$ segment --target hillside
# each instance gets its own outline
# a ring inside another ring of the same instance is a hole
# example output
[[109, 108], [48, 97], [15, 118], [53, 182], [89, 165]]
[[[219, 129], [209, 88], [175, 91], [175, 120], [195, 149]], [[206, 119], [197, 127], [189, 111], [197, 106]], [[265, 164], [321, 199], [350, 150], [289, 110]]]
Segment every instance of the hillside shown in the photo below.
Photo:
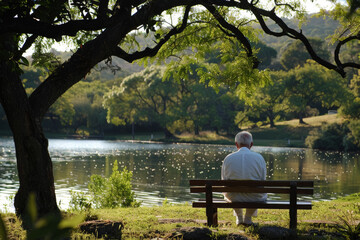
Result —
[[[338, 22], [334, 20], [329, 18], [317, 17], [314, 15], [308, 15], [306, 22], [301, 25], [301, 28], [304, 35], [308, 37], [316, 37], [321, 39], [326, 40], [328, 36], [334, 33], [335, 29], [339, 26]], [[264, 34], [259, 36], [260, 40], [267, 44], [269, 46], [273, 48], [280, 54], [282, 47], [287, 46], [287, 44], [293, 40], [285, 36], [280, 38]], [[299, 21], [296, 19], [291, 19], [283, 18], [284, 22], [295, 29], [299, 29]], [[272, 30], [279, 31], [279, 28], [276, 28], [274, 24], [269, 23], [269, 28]], [[332, 49], [332, 46], [329, 45], [329, 49]], [[256, 26], [256, 28], [260, 28], [260, 26]]]

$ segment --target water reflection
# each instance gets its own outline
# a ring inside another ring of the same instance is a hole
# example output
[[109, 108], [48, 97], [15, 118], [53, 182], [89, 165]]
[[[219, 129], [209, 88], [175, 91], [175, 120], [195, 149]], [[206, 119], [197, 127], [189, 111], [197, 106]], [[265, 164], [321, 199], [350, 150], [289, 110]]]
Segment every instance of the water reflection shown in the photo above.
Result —
[[[75, 140], [49, 140], [49, 150], [53, 160], [54, 174], [57, 198], [62, 208], [66, 208], [69, 201], [69, 190], [85, 190], [91, 175], [96, 174], [102, 175], [107, 177], [111, 174], [113, 162], [117, 159], [120, 169], [125, 167], [133, 171], [133, 186], [139, 200], [143, 201], [145, 205], [159, 204], [166, 198], [171, 202], [180, 202], [189, 201], [197, 197], [189, 193], [188, 179], [219, 179], [221, 165], [225, 156], [236, 149], [232, 146], [189, 145], [183, 144], [147, 144], [113, 141]], [[324, 152], [305, 149], [254, 147], [254, 151], [259, 152], [263, 155], [267, 163], [268, 173], [268, 179], [277, 180], [293, 179], [306, 180], [316, 180], [315, 199], [331, 199], [342, 195], [359, 192], [360, 173], [359, 166], [360, 158], [359, 154], [352, 154], [336, 152]], [[12, 139], [0, 139], [0, 209], [8, 202], [7, 197], [15, 193], [18, 187], [18, 180], [16, 172], [15, 155]], [[279, 198], [275, 194], [270, 198]]]

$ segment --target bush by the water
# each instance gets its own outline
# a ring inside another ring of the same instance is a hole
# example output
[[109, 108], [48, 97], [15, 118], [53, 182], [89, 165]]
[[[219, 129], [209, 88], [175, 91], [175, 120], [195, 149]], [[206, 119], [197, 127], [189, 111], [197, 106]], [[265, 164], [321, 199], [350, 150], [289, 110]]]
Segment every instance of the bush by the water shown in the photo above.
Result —
[[310, 132], [308, 137], [306, 138], [305, 143], [308, 147], [315, 149], [326, 150], [349, 151], [355, 151], [360, 149], [360, 120], [354, 120], [341, 124], [333, 123], [335, 124], [327, 124], [322, 126], [321, 129], [317, 129]]
[[119, 173], [117, 160], [115, 161], [113, 167], [111, 176], [109, 178], [105, 178], [99, 175], [92, 175], [90, 182], [88, 186], [88, 194], [81, 192], [79, 193], [75, 192], [71, 192], [70, 210], [77, 211], [87, 211], [93, 207], [96, 208], [105, 208], [128, 207], [139, 207], [141, 203], [135, 199], [135, 194], [132, 190], [132, 186], [131, 182], [132, 178], [132, 172], [125, 168]]

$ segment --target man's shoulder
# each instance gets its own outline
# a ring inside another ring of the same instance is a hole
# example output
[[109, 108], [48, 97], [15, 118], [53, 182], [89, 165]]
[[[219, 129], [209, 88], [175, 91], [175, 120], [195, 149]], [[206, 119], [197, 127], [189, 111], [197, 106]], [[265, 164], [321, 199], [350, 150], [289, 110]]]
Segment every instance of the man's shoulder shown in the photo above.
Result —
[[256, 152], [250, 151], [250, 153], [257, 156], [261, 158], [263, 158], [263, 157], [260, 153]]
[[235, 151], [237, 152], [233, 152], [229, 154], [225, 157], [225, 160], [230, 158], [234, 157], [239, 154], [239, 151]]
[[251, 151], [251, 153], [253, 156], [254, 157], [260, 160], [264, 161], [264, 160], [263, 156], [259, 153]]

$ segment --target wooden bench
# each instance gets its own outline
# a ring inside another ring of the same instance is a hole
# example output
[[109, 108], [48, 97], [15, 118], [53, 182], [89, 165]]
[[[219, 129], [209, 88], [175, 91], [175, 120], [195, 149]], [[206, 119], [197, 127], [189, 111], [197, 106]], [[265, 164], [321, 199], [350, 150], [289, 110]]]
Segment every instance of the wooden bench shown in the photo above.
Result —
[[[312, 204], [308, 201], [298, 201], [297, 199], [298, 195], [312, 195], [314, 190], [314, 181], [272, 181], [268, 180], [264, 181], [242, 180], [190, 180], [190, 193], [205, 193], [206, 199], [200, 199], [193, 202], [192, 206], [195, 208], [206, 208], [207, 222], [208, 226], [218, 226], [217, 208], [245, 208], [268, 209], [289, 209], [290, 221], [290, 229], [296, 229], [297, 225], [297, 209], [312, 209]], [[228, 202], [223, 199], [213, 199], [213, 192], [220, 192], [218, 193], [229, 192], [254, 193], [264, 193], [287, 194], [289, 195], [289, 200], [283, 201], [278, 201], [268, 200], [264, 202]]]

